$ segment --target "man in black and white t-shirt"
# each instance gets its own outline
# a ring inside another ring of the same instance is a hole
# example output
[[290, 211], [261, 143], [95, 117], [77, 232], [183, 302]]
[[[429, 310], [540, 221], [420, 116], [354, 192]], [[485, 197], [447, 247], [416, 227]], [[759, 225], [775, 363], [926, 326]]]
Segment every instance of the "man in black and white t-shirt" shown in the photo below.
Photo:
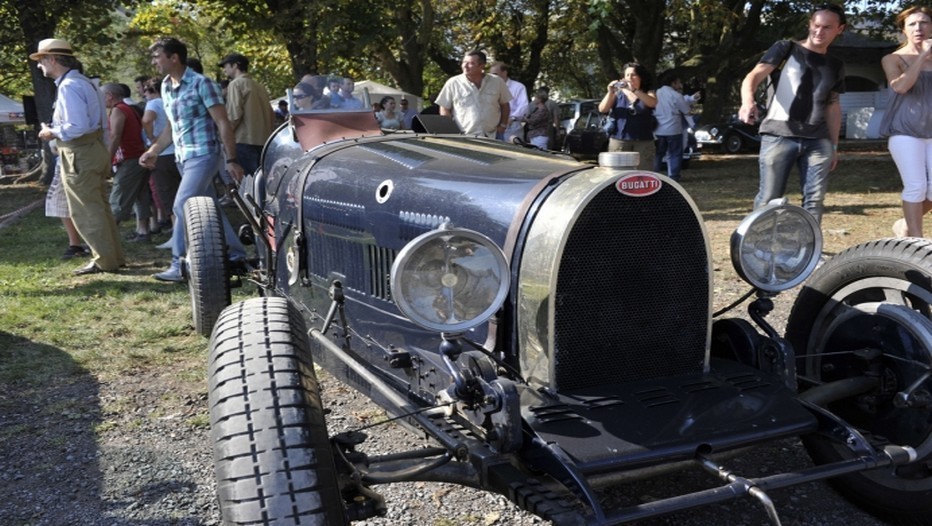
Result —
[[742, 104], [738, 118], [747, 123], [755, 123], [759, 117], [753, 94], [757, 88], [769, 75], [775, 88], [774, 96], [760, 128], [762, 139], [760, 154], [760, 186], [754, 204], [756, 208], [784, 195], [790, 171], [794, 165], [799, 166], [803, 206], [820, 222], [829, 172], [835, 168], [841, 121], [839, 95], [845, 91], [843, 62], [827, 55], [828, 45], [844, 31], [846, 19], [843, 9], [835, 4], [824, 4], [811, 13], [808, 36], [803, 42], [781, 41], [774, 44], [745, 78], [741, 87]]

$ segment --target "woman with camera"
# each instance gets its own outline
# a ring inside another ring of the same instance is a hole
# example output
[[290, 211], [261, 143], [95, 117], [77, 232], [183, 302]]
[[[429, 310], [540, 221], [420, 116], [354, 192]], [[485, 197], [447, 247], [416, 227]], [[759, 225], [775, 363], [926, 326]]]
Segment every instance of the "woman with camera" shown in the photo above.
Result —
[[637, 63], [626, 63], [623, 69], [625, 78], [609, 83], [606, 94], [598, 106], [601, 113], [609, 113], [609, 120], [615, 123], [607, 130], [610, 138], [608, 151], [633, 151], [639, 153], [639, 163], [638, 168], [646, 170], [652, 169], [654, 164], [655, 150], [653, 133], [656, 123], [652, 110], [658, 103], [653, 91], [649, 89], [648, 73], [644, 67]]

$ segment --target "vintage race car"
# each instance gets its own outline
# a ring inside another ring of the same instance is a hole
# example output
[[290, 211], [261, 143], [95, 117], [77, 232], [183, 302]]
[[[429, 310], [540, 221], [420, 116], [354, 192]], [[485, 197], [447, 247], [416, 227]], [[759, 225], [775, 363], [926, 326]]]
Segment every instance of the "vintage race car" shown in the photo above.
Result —
[[[218, 496], [224, 524], [343, 524], [387, 513], [378, 485], [414, 481], [445, 481], [496, 492], [557, 525], [619, 524], [746, 496], [759, 502], [773, 521], [780, 515], [766, 492], [829, 477], [851, 501], [890, 521], [929, 524], [932, 517], [932, 395], [932, 243], [916, 239], [886, 239], [854, 247], [820, 265], [820, 228], [802, 208], [774, 202], [749, 214], [732, 236], [732, 260], [750, 288], [749, 321], [712, 312], [713, 273], [709, 241], [700, 213], [684, 189], [661, 174], [632, 170], [636, 153], [603, 154], [598, 166], [493, 140], [454, 134], [380, 131], [370, 111], [326, 109], [294, 113], [265, 146], [261, 170], [245, 178], [233, 195], [249, 222], [240, 237], [254, 244], [256, 260], [241, 279], [257, 284], [261, 296], [229, 306], [231, 281], [217, 203], [197, 197], [185, 206], [190, 253], [186, 265], [197, 328], [209, 336], [209, 404]], [[365, 432], [329, 433], [314, 363], [375, 402], [396, 422], [433, 439], [433, 446], [378, 456], [367, 455]], [[721, 481], [708, 489], [664, 499], [615, 505], [602, 502], [602, 488], [697, 465]], [[806, 469], [749, 479], [728, 469], [729, 455], [760, 444], [800, 435], [816, 464]], [[782, 337], [766, 320], [776, 294], [804, 283]]]

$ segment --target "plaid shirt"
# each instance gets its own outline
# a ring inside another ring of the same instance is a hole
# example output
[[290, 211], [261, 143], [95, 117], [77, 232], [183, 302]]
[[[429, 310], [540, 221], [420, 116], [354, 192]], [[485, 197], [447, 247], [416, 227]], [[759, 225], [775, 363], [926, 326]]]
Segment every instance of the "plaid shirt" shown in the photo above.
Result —
[[171, 78], [166, 77], [162, 84], [162, 97], [173, 135], [176, 159], [182, 161], [195, 157], [220, 153], [221, 143], [216, 125], [208, 110], [210, 108], [217, 105], [224, 106], [224, 100], [219, 85], [202, 75], [187, 67], [178, 86], [173, 88]]

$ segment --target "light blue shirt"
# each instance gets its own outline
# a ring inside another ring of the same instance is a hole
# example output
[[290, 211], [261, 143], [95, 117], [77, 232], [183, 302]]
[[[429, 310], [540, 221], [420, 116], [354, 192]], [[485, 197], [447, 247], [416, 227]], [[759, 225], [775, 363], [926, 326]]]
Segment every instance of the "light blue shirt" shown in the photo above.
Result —
[[653, 133], [658, 136], [673, 136], [682, 134], [683, 130], [683, 121], [689, 114], [691, 110], [690, 105], [682, 94], [669, 85], [660, 87], [656, 92], [657, 105], [654, 109], [654, 115], [657, 120], [657, 126]]
[[351, 95], [346, 97], [338, 92], [331, 94], [331, 105], [333, 108], [350, 109], [363, 109], [364, 107], [362, 101]]
[[[164, 104], [162, 98], [154, 98], [146, 102], [145, 111], [152, 111], [155, 115], [155, 119], [153, 122], [153, 133], [154, 137], [158, 138], [168, 123], [166, 114], [164, 108]], [[161, 156], [174, 154], [174, 144], [170, 143], [159, 155]]]
[[101, 95], [89, 79], [76, 70], [72, 69], [61, 76], [55, 81], [58, 87], [50, 131], [62, 141], [70, 141], [102, 129], [105, 118], [104, 104]]

